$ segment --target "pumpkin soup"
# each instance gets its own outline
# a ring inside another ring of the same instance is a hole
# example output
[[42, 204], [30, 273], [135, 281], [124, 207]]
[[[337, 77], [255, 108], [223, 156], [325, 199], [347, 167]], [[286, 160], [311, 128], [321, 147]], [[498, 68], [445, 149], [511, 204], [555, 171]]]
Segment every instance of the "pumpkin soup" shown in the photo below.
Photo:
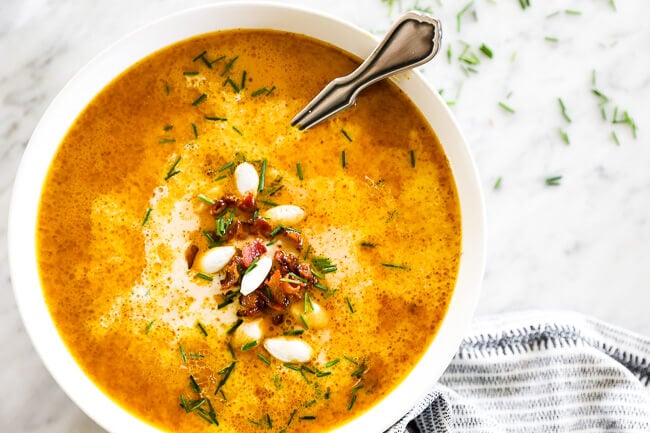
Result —
[[335, 48], [301, 36], [281, 32], [238, 30], [202, 35], [160, 50], [131, 67], [100, 92], [77, 118], [60, 146], [48, 174], [39, 209], [37, 243], [40, 276], [47, 304], [61, 335], [80, 367], [107, 395], [131, 413], [162, 430], [184, 433], [214, 431], [248, 433], [271, 429], [277, 432], [324, 432], [365, 412], [395, 388], [425, 352], [446, 313], [456, 279], [460, 255], [460, 210], [451, 169], [435, 134], [417, 109], [393, 83], [381, 82], [362, 93], [356, 106], [305, 132], [289, 126], [292, 118], [327, 82], [354, 69], [360, 62]]

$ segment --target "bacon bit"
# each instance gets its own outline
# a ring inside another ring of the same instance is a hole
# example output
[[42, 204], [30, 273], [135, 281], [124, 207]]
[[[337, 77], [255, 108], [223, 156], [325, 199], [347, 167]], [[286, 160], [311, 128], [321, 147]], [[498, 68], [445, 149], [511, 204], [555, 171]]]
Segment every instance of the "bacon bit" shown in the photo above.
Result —
[[250, 267], [254, 260], [264, 254], [267, 250], [264, 244], [258, 239], [256, 240], [242, 249], [242, 263], [245, 268]]
[[269, 279], [265, 282], [265, 286], [269, 289], [269, 291], [271, 298], [268, 306], [278, 311], [284, 311], [289, 306], [290, 301], [282, 287], [283, 282], [279, 281], [282, 277], [281, 271], [276, 269]]
[[294, 274], [297, 269], [298, 263], [298, 258], [292, 254], [286, 253], [280, 250], [279, 250], [274, 253], [274, 258], [283, 274], [284, 276], [290, 272], [294, 272]]
[[220, 281], [222, 290], [228, 290], [238, 282], [240, 276], [239, 267], [240, 258], [241, 257], [237, 256], [232, 259], [229, 265], [227, 265], [226, 271], [226, 275], [224, 279]]
[[260, 234], [266, 237], [270, 237], [270, 233], [271, 233], [273, 229], [271, 225], [266, 219], [258, 217], [253, 223], [252, 226], [254, 233]]
[[235, 206], [237, 203], [237, 198], [233, 196], [229, 195], [223, 197], [215, 202], [215, 204], [210, 207], [209, 212], [211, 216], [216, 216], [220, 214], [226, 208]]
[[190, 245], [186, 251], [185, 254], [186, 262], [187, 260], [188, 269], [191, 269], [199, 249], [196, 245]]
[[284, 235], [290, 240], [294, 242], [298, 251], [302, 251], [303, 247], [303, 240], [302, 236], [298, 233], [292, 231], [288, 231], [284, 230]]
[[312, 274], [310, 265], [306, 263], [302, 263], [297, 266], [296, 271], [295, 273], [301, 277], [307, 280], [309, 284], [314, 284], [318, 283], [318, 279]]
[[266, 308], [268, 300], [264, 295], [259, 289], [247, 295], [240, 295], [239, 299], [240, 305], [244, 308], [237, 312], [237, 315], [241, 317], [241, 316], [250, 317], [262, 312]]
[[241, 210], [245, 212], [252, 212], [254, 211], [256, 206], [255, 199], [252, 193], [253, 192], [247, 192], [243, 198], [237, 203], [237, 207]]
[[284, 293], [288, 295], [298, 295], [304, 286], [304, 283], [294, 284], [290, 283], [286, 281], [282, 281], [281, 283], [281, 287]]
[[234, 220], [228, 228], [226, 232], [220, 239], [223, 240], [230, 240], [234, 238], [243, 239], [247, 236], [243, 229], [242, 223], [238, 220]]

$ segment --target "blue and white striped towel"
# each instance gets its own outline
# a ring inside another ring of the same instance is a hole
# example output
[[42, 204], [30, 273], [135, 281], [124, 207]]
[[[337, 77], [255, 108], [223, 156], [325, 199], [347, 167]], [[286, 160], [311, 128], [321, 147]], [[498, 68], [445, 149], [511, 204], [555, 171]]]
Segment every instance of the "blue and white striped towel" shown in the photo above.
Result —
[[509, 432], [513, 433], [560, 432], [650, 432], [650, 339], [585, 316], [563, 312], [529, 312], [478, 319], [474, 322], [469, 336], [464, 339], [456, 356], [431, 393], [386, 433], [397, 433], [418, 430], [422, 433], [474, 432], [478, 433]]

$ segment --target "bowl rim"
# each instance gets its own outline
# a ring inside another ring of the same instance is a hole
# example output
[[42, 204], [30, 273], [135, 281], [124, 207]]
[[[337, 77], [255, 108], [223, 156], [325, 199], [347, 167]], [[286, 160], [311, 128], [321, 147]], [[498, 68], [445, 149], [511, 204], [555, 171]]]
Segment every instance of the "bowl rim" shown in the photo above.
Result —
[[[205, 5], [179, 11], [161, 18], [131, 32], [98, 54], [72, 77], [50, 104], [32, 134], [17, 171], [10, 204], [8, 229], [9, 267], [16, 304], [33, 345], [51, 376], [78, 407], [103, 428], [112, 433], [123, 432], [161, 433], [158, 429], [133, 415], [101, 391], [81, 369], [67, 349], [50, 315], [42, 293], [36, 260], [36, 242], [34, 234], [42, 187], [52, 159], [62, 139], [72, 122], [60, 122], [61, 117], [73, 120], [96, 94], [121, 72], [145, 56], [173, 43], [207, 32], [240, 28], [265, 28], [303, 34], [326, 42], [362, 58], [369, 55], [378, 40], [368, 32], [342, 19], [313, 9], [268, 2], [238, 2]], [[435, 337], [418, 363], [406, 377], [393, 391], [367, 411], [335, 428], [331, 433], [350, 433], [358, 431], [383, 432], [397, 422], [430, 391], [453, 357], [470, 322], [478, 300], [485, 264], [486, 239], [485, 232], [485, 207], [477, 170], [464, 137], [448, 106], [418, 71], [406, 71], [392, 79], [417, 106], [438, 135], [453, 172], [460, 203], [462, 232], [461, 257], [456, 284], [448, 309]], [[220, 23], [219, 16], [227, 16], [238, 24], [231, 26], [216, 26], [209, 31], [210, 19]], [[190, 28], [166, 33], [170, 21], [191, 24]], [[434, 127], [434, 123], [441, 123], [443, 127]]]

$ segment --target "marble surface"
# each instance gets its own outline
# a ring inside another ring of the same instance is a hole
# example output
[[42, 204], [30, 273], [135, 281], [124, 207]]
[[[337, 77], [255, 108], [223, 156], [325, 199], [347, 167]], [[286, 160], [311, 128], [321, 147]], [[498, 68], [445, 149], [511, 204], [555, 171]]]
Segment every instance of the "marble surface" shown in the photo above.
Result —
[[[476, 159], [488, 207], [488, 262], [477, 315], [541, 307], [576, 310], [650, 336], [650, 97], [650, 28], [647, 24], [650, 8], [648, 0], [581, 0], [568, 3], [560, 0], [533, 1], [524, 11], [517, 0], [475, 0], [457, 24], [457, 14], [468, 2], [447, 0], [393, 1], [299, 0], [285, 1], [330, 13], [380, 34], [403, 9], [429, 7], [445, 22], [444, 53], [422, 70], [427, 78], [449, 100]], [[0, 432], [92, 433], [102, 431], [67, 398], [46, 372], [26, 335], [14, 302], [7, 264], [7, 215], [13, 179], [21, 156], [33, 130], [50, 101], [80, 67], [116, 39], [150, 21], [186, 7], [209, 3], [201, 0], [106, 0], [0, 0], [0, 366], [0, 385], [7, 395], [0, 407]], [[457, 60], [466, 43], [481, 62], [475, 66]], [[625, 109], [636, 125], [636, 138], [629, 123], [611, 124], [615, 106], [621, 119]], [[603, 119], [594, 87], [608, 97]], [[484, 42], [493, 52], [492, 60], [477, 50]], [[546, 178], [562, 175], [559, 186], [546, 185]], [[564, 100], [570, 124], [562, 115], [557, 98]], [[564, 144], [558, 128], [565, 129], [571, 144]], [[501, 102], [515, 110], [513, 114], [497, 104]]]

